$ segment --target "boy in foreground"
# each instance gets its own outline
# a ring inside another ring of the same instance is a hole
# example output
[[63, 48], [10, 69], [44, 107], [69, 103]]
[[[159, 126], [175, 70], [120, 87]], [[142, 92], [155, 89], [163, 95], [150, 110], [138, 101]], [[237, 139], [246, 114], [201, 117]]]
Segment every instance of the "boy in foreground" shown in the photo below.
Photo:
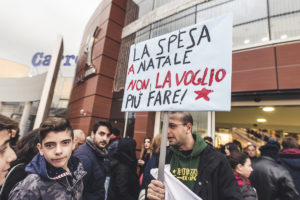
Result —
[[37, 146], [39, 152], [27, 166], [24, 170], [30, 174], [14, 188], [9, 195], [9, 199], [18, 199], [27, 200], [43, 199], [47, 200], [60, 199], [82, 199], [83, 185], [82, 179], [86, 173], [78, 158], [72, 156], [73, 142], [74, 137], [72, 127], [67, 119], [53, 118], [43, 122], [40, 127], [39, 136], [39, 142]]
[[[15, 128], [12, 124], [13, 120], [5, 116], [0, 114], [0, 190], [3, 185], [6, 179], [6, 176], [11, 166], [11, 163], [16, 160], [16, 155], [15, 153], [10, 146], [11, 136], [10, 129]], [[1, 192], [0, 195], [1, 197]]]

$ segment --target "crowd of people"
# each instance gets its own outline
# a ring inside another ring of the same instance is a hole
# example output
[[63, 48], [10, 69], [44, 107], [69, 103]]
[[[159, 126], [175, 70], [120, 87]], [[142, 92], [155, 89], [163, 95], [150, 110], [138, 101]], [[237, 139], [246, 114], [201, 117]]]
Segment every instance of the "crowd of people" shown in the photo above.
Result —
[[[88, 137], [82, 130], [73, 130], [68, 120], [61, 118], [50, 118], [41, 123], [40, 127], [31, 131], [20, 138], [18, 132], [18, 122], [0, 114], [0, 200], [28, 199], [50, 199], [117, 200], [135, 200], [139, 199], [164, 200], [169, 191], [165, 184], [153, 178], [150, 170], [158, 167], [160, 152], [161, 134], [156, 135], [153, 139], [149, 136], [145, 138], [137, 160], [136, 141], [130, 137], [121, 138], [119, 130], [106, 121], [99, 121], [95, 123], [91, 132]], [[276, 139], [270, 137], [264, 146], [259, 147], [260, 154], [259, 158], [256, 145], [250, 144], [244, 149], [239, 141], [235, 140], [218, 149], [213, 146], [213, 139], [209, 137], [203, 138], [192, 130], [193, 124], [193, 118], [189, 112], [169, 112], [168, 141], [166, 156], [166, 165], [170, 165], [170, 173], [179, 180], [181, 185], [204, 200], [300, 200], [300, 152], [296, 138], [285, 138], [282, 143], [282, 149]]]

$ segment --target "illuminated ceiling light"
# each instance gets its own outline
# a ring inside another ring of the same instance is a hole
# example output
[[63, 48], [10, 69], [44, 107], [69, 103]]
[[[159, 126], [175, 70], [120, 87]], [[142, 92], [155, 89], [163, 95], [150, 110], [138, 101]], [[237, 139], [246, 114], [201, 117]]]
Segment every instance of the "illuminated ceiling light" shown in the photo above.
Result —
[[265, 107], [264, 106], [263, 111], [267, 112], [271, 112], [275, 110], [275, 108], [273, 107]]
[[269, 40], [268, 37], [263, 37], [262, 40], [264, 42]]
[[263, 118], [259, 118], [255, 121], [263, 123], [267, 121], [267, 120]]
[[287, 37], [287, 35], [285, 33], [283, 36], [282, 34], [280, 38], [282, 39], [286, 39]]
[[247, 39], [245, 40], [244, 41], [245, 45], [246, 44], [250, 43], [250, 41], [251, 40]]

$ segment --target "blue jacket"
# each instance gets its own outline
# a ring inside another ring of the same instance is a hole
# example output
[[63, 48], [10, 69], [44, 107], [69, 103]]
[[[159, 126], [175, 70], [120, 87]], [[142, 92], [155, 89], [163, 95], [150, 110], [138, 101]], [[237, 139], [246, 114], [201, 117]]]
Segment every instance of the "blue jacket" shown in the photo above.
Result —
[[147, 163], [145, 167], [144, 172], [142, 183], [142, 189], [148, 188], [147, 187], [150, 183], [152, 179], [152, 177], [150, 173], [150, 172], [153, 167], [154, 169], [157, 162], [157, 158], [158, 160], [159, 155], [156, 155], [154, 153]]
[[115, 153], [117, 150], [119, 142], [119, 139], [115, 139], [115, 140], [112, 141], [112, 139], [107, 148], [108, 152], [108, 154], [109, 160], [112, 156], [114, 152]]
[[99, 149], [92, 141], [88, 136], [87, 143], [83, 145], [76, 151], [75, 150], [74, 156], [78, 157], [82, 163], [84, 168], [87, 173], [83, 180], [84, 183], [83, 200], [105, 200], [105, 189], [104, 185], [106, 177], [108, 174], [108, 169], [107, 169], [109, 164], [107, 158], [107, 150], [103, 149]]
[[296, 188], [299, 194], [300, 194], [300, 152], [298, 149], [297, 151], [299, 152], [295, 153], [289, 153], [289, 151], [284, 151], [279, 154], [278, 159], [285, 168], [289, 171], [292, 177]]

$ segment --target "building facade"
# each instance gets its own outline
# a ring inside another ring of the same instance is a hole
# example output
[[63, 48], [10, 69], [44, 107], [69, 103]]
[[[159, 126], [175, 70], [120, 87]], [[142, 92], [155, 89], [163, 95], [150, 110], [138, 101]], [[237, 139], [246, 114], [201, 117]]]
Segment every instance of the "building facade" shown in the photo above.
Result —
[[[148, 112], [126, 113], [121, 113], [121, 105], [126, 76], [129, 53], [129, 47], [133, 44], [183, 28], [223, 14], [233, 13], [232, 91], [232, 110], [245, 107], [280, 106], [295, 107], [292, 112], [296, 112], [300, 103], [300, 37], [300, 1], [293, 0], [184, 0], [103, 0], [95, 12], [86, 28], [83, 38], [76, 71], [75, 79], [68, 109], [68, 116], [74, 128], [80, 128], [89, 133], [92, 129], [93, 123], [97, 120], [108, 120], [122, 131], [126, 130], [126, 135], [132, 136], [137, 140], [139, 149], [144, 137], [158, 133], [161, 128], [161, 113]], [[193, 115], [195, 122], [193, 129], [200, 134], [215, 136], [215, 129], [222, 134], [219, 129], [228, 128], [228, 124], [239, 125], [223, 120], [229, 116], [225, 113], [203, 112], [194, 112]], [[300, 133], [300, 126], [296, 124], [287, 124], [295, 129], [282, 129], [281, 134]], [[262, 127], [265, 131], [268, 127], [256, 122], [247, 122], [249, 125], [240, 122], [241, 128]], [[245, 141], [252, 144], [253, 140], [245, 138]], [[244, 115], [250, 114], [249, 109]], [[292, 119], [288, 122], [298, 119]]]

